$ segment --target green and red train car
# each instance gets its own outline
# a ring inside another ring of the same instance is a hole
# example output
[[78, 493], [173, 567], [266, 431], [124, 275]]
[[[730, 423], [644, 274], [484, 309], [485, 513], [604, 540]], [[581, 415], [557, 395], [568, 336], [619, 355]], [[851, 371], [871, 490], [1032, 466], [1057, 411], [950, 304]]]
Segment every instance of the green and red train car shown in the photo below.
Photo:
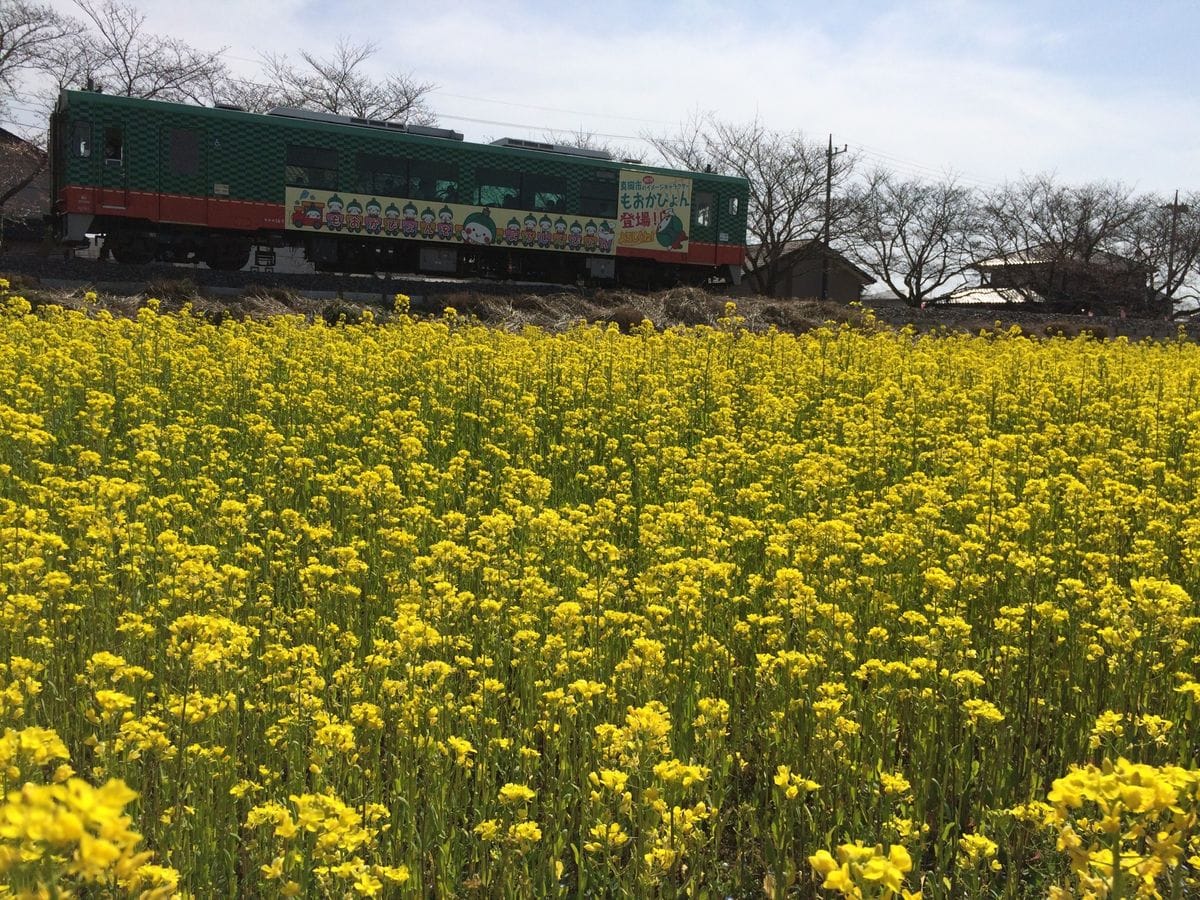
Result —
[[117, 262], [136, 264], [156, 260], [202, 262], [215, 269], [241, 269], [255, 246], [300, 246], [318, 271], [396, 271], [571, 281], [586, 280], [648, 286], [737, 280], [745, 254], [747, 186], [743, 179], [618, 161], [601, 152], [509, 139], [487, 144], [468, 143], [455, 131], [289, 109], [264, 114], [121, 97], [86, 91], [64, 91], [51, 120], [53, 211], [63, 240], [81, 243], [88, 234], [104, 234], [105, 246]]

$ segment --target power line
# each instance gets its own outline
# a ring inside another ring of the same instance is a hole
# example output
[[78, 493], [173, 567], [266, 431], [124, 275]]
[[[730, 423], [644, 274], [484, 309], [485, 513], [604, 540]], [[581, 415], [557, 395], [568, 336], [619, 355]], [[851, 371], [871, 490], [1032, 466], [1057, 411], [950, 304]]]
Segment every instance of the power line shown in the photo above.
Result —
[[253, 60], [238, 56], [230, 55], [222, 55], [226, 58], [237, 61], [255, 65], [261, 65], [263, 60]]
[[[1001, 183], [943, 167], [939, 168], [919, 163], [861, 144], [854, 144], [855, 149], [886, 164], [890, 168], [901, 170], [912, 176], [926, 178], [935, 175], [939, 177], [950, 177], [982, 187], [999, 187]], [[436, 90], [431, 92], [445, 97], [512, 107], [575, 115], [588, 118], [605, 118], [647, 123], [668, 127], [667, 123], [657, 120], [519, 103], [482, 97], [470, 96]], [[439, 118], [494, 126], [555, 133], [573, 133], [571, 129], [554, 128], [538, 125], [447, 114], [438, 114]], [[623, 134], [592, 132], [585, 128], [580, 128], [596, 137], [618, 140], [648, 142], [646, 137]]]
[[562, 113], [593, 118], [604, 118], [643, 123], [670, 127], [666, 123], [659, 120], [612, 114], [589, 112], [548, 106], [544, 106], [464, 95], [447, 92], [440, 89], [434, 89], [430, 93], [451, 98], [521, 108], [531, 109], [548, 112]]
[[943, 177], [949, 176], [964, 181], [973, 182], [981, 186], [994, 187], [1001, 186], [999, 182], [956, 171], [948, 167], [939, 168], [912, 161], [862, 144], [856, 144], [855, 149], [859, 150], [865, 154], [882, 160], [895, 167], [904, 166], [919, 173], [925, 172]]
[[942, 167], [932, 166], [897, 157], [877, 151], [872, 151], [860, 146], [856, 148], [863, 152], [866, 156], [886, 163], [889, 167], [926, 175], [935, 175], [941, 177], [951, 176], [960, 180], [971, 181], [983, 184], [991, 184], [985, 179], [979, 178], [955, 171], [949, 166]]
[[16, 125], [25, 128], [37, 130], [44, 129], [46, 125], [38, 124], [33, 124], [14, 119], [5, 119], [6, 124]]
[[[468, 122], [479, 124], [534, 131], [569, 134], [575, 133], [573, 129], [555, 128], [545, 126], [485, 119], [447, 114], [437, 113], [437, 118]], [[590, 136], [619, 140], [644, 141], [641, 137], [629, 135], [586, 131]]]
[[922, 180], [936, 180], [949, 179], [970, 188], [988, 189], [999, 186], [995, 183], [964, 176], [951, 170], [915, 166], [911, 164], [899, 163], [889, 159], [866, 154], [866, 156], [888, 171], [911, 178]]

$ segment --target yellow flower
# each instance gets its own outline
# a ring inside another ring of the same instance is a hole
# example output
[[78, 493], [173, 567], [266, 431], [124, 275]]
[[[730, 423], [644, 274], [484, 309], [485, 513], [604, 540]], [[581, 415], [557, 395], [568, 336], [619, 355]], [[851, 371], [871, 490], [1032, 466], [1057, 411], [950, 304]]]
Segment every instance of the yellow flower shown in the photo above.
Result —
[[490, 819], [481, 822], [474, 827], [474, 833], [482, 840], [486, 842], [491, 842], [496, 840], [501, 830], [501, 824], [498, 820]]
[[783, 789], [784, 796], [791, 801], [803, 794], [810, 793], [820, 788], [819, 784], [796, 773], [791, 772], [790, 767], [783, 765], [779, 765], [773, 778], [775, 785]]
[[825, 876], [839, 867], [838, 863], [830, 853], [826, 850], [820, 850], [809, 857], [810, 864], [819, 875]]
[[888, 795], [900, 795], [907, 794], [911, 789], [911, 784], [901, 773], [894, 773], [880, 772], [880, 780], [884, 793]]
[[988, 701], [973, 698], [964, 701], [962, 705], [967, 714], [972, 725], [978, 725], [982, 723], [993, 724], [1001, 722], [1005, 718], [1003, 714], [995, 705]]
[[456, 765], [466, 768], [470, 768], [473, 764], [473, 757], [476, 751], [469, 740], [451, 736], [446, 739], [447, 744], [454, 756]]
[[598, 823], [589, 830], [590, 840], [583, 845], [586, 852], [596, 853], [608, 850], [618, 849], [626, 844], [630, 838], [619, 823]]
[[499, 789], [499, 799], [504, 803], [509, 805], [528, 802], [536, 796], [535, 792], [527, 786], [513, 783], [507, 783]]
[[508, 833], [509, 840], [515, 844], [521, 851], [526, 851], [534, 844], [541, 840], [542, 834], [541, 830], [537, 823], [527, 819], [509, 826]]
[[999, 871], [1000, 863], [995, 859], [998, 849], [997, 844], [982, 834], [969, 834], [963, 836], [958, 843], [963, 854], [958, 861], [959, 867], [970, 868], [985, 862], [994, 871]]

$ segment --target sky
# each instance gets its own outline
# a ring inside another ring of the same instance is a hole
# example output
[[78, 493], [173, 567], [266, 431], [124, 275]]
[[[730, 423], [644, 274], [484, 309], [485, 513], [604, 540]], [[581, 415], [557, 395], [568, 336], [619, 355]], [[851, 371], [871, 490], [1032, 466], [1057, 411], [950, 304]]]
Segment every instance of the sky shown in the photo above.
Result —
[[[910, 177], [953, 177], [965, 185], [988, 188], [1027, 174], [1051, 172], [1064, 181], [1118, 180], [1142, 191], [1200, 190], [1200, 5], [1194, 1], [954, 0], [775, 2], [640, 0], [544, 0], [540, 2], [343, 2], [339, 0], [199, 0], [135, 0], [152, 32], [179, 37], [200, 49], [226, 48], [224, 59], [234, 74], [255, 80], [261, 54], [329, 53], [340, 37], [380, 47], [366, 69], [378, 78], [399, 70], [438, 87], [428, 98], [441, 123], [479, 141], [509, 136], [540, 140], [584, 131], [652, 162], [645, 135], [673, 135], [698, 114], [709, 113], [736, 124], [757, 118], [770, 128], [850, 147], [868, 169], [879, 165]], [[56, 9], [72, 13], [71, 0], [50, 0]]]

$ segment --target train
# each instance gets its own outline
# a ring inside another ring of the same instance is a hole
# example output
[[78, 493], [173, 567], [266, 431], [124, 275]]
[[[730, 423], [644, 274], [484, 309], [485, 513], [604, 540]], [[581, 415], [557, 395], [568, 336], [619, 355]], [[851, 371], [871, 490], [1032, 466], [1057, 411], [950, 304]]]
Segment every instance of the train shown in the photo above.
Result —
[[53, 226], [64, 246], [81, 246], [102, 234], [104, 254], [121, 264], [138, 265], [155, 261], [201, 263], [218, 270], [239, 270], [256, 257], [282, 247], [302, 248], [304, 257], [320, 272], [407, 272], [444, 276], [539, 280], [655, 288], [679, 284], [737, 283], [745, 256], [748, 186], [744, 179], [710, 172], [682, 171], [613, 158], [606, 152], [514, 138], [474, 144], [456, 130], [288, 108], [256, 113], [221, 104], [210, 107], [69, 90], [61, 92], [50, 120], [50, 172]]

